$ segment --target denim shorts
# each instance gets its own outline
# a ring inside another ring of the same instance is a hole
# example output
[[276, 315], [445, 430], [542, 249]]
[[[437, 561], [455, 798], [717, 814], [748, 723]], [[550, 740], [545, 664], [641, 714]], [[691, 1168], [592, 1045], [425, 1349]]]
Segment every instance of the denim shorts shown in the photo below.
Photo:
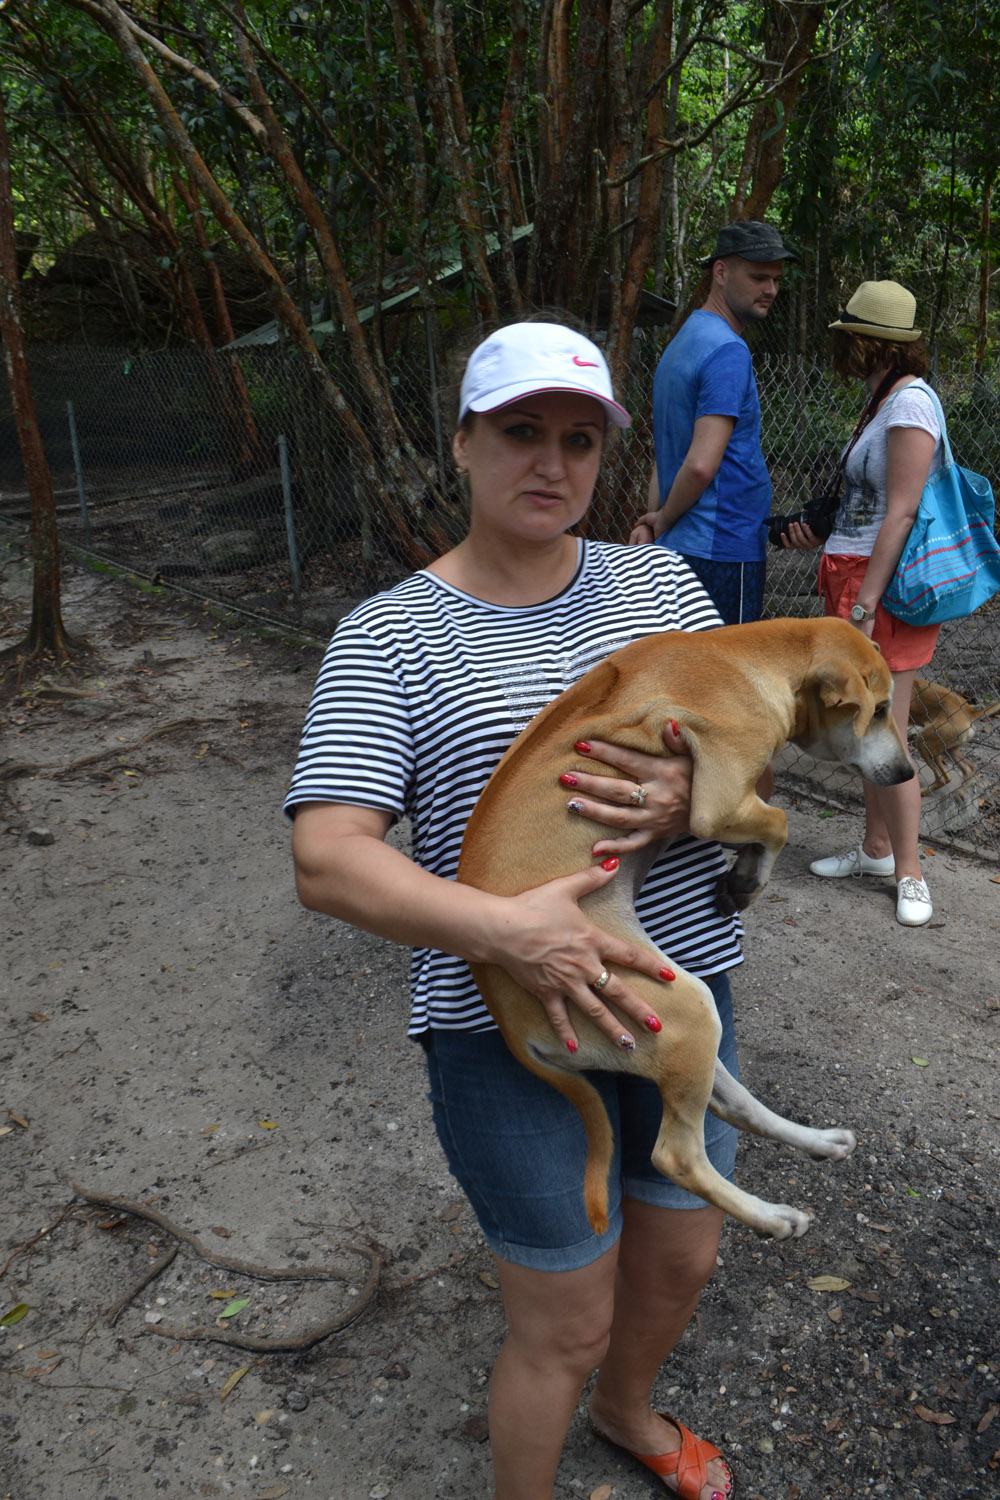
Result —
[[[499, 1031], [475, 1032], [437, 1028], [425, 1034], [435, 1126], [451, 1171], [469, 1198], [489, 1247], [503, 1260], [536, 1269], [571, 1270], [590, 1264], [614, 1244], [622, 1231], [621, 1201], [624, 1196], [667, 1208], [700, 1209], [706, 1202], [674, 1184], [654, 1168], [649, 1157], [662, 1121], [662, 1100], [650, 1080], [606, 1072], [587, 1073], [605, 1102], [615, 1135], [615, 1156], [609, 1176], [609, 1229], [600, 1237], [593, 1232], [585, 1212], [583, 1193], [586, 1140], [577, 1109], [551, 1086], [522, 1066], [510, 1053]], [[733, 1179], [738, 1131], [708, 1112], [705, 1117], [705, 1143], [709, 1159], [722, 1176]], [[714, 996], [723, 1028], [718, 1055], [729, 1071], [738, 1076], [731, 993], [726, 973], [704, 978]]]

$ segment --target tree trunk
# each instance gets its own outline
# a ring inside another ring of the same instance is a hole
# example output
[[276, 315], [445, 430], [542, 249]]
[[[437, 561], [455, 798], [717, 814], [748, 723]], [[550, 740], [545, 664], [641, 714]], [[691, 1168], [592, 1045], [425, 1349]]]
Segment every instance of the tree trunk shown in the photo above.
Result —
[[14, 418], [31, 502], [31, 546], [33, 565], [33, 598], [31, 624], [24, 644], [13, 649], [14, 654], [70, 656], [73, 643], [62, 624], [59, 553], [54, 491], [38, 427], [30, 380], [20, 308], [9, 146], [3, 92], [0, 88], [0, 326]]
[[777, 0], [769, 7], [770, 15], [766, 33], [768, 53], [773, 60], [764, 67], [764, 78], [777, 84], [774, 93], [757, 105], [746, 138], [742, 168], [733, 201], [732, 219], [763, 219], [783, 175], [786, 128], [801, 86], [803, 71], [810, 57], [817, 32], [826, 8], [824, 3], [790, 6]]

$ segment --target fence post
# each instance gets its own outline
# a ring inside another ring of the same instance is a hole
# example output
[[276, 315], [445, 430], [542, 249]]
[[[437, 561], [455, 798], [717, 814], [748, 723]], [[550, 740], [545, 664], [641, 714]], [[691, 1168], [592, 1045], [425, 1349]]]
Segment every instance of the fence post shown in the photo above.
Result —
[[287, 439], [284, 434], [280, 434], [277, 439], [287, 538], [292, 577], [293, 595], [297, 614], [301, 616], [301, 578], [295, 533]]
[[79, 447], [73, 402], [67, 399], [67, 412], [75, 472], [86, 541], [89, 543], [91, 539], [91, 530], [86, 498], [81, 458]]

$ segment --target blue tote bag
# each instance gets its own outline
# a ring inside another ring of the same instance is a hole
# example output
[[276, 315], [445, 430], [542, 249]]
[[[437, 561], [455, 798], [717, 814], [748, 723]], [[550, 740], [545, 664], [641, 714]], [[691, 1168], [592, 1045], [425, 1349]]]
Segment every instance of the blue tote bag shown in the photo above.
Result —
[[913, 625], [929, 625], [967, 617], [1000, 590], [1000, 547], [994, 535], [994, 496], [988, 479], [956, 464], [950, 446], [943, 412], [936, 394], [932, 392], [941, 427], [944, 461], [941, 469], [929, 477], [922, 494], [916, 516], [894, 574], [882, 597], [883, 607], [895, 617]]

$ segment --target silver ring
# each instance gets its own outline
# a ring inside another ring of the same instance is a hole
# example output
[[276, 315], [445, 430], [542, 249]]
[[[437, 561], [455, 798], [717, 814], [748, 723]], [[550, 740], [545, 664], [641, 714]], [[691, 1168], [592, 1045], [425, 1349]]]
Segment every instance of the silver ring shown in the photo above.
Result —
[[591, 984], [591, 988], [600, 992], [608, 984], [610, 976], [606, 969], [602, 969], [601, 974]]
[[648, 793], [647, 789], [640, 785], [631, 791], [629, 798], [631, 804], [638, 807], [642, 807], [646, 800]]

